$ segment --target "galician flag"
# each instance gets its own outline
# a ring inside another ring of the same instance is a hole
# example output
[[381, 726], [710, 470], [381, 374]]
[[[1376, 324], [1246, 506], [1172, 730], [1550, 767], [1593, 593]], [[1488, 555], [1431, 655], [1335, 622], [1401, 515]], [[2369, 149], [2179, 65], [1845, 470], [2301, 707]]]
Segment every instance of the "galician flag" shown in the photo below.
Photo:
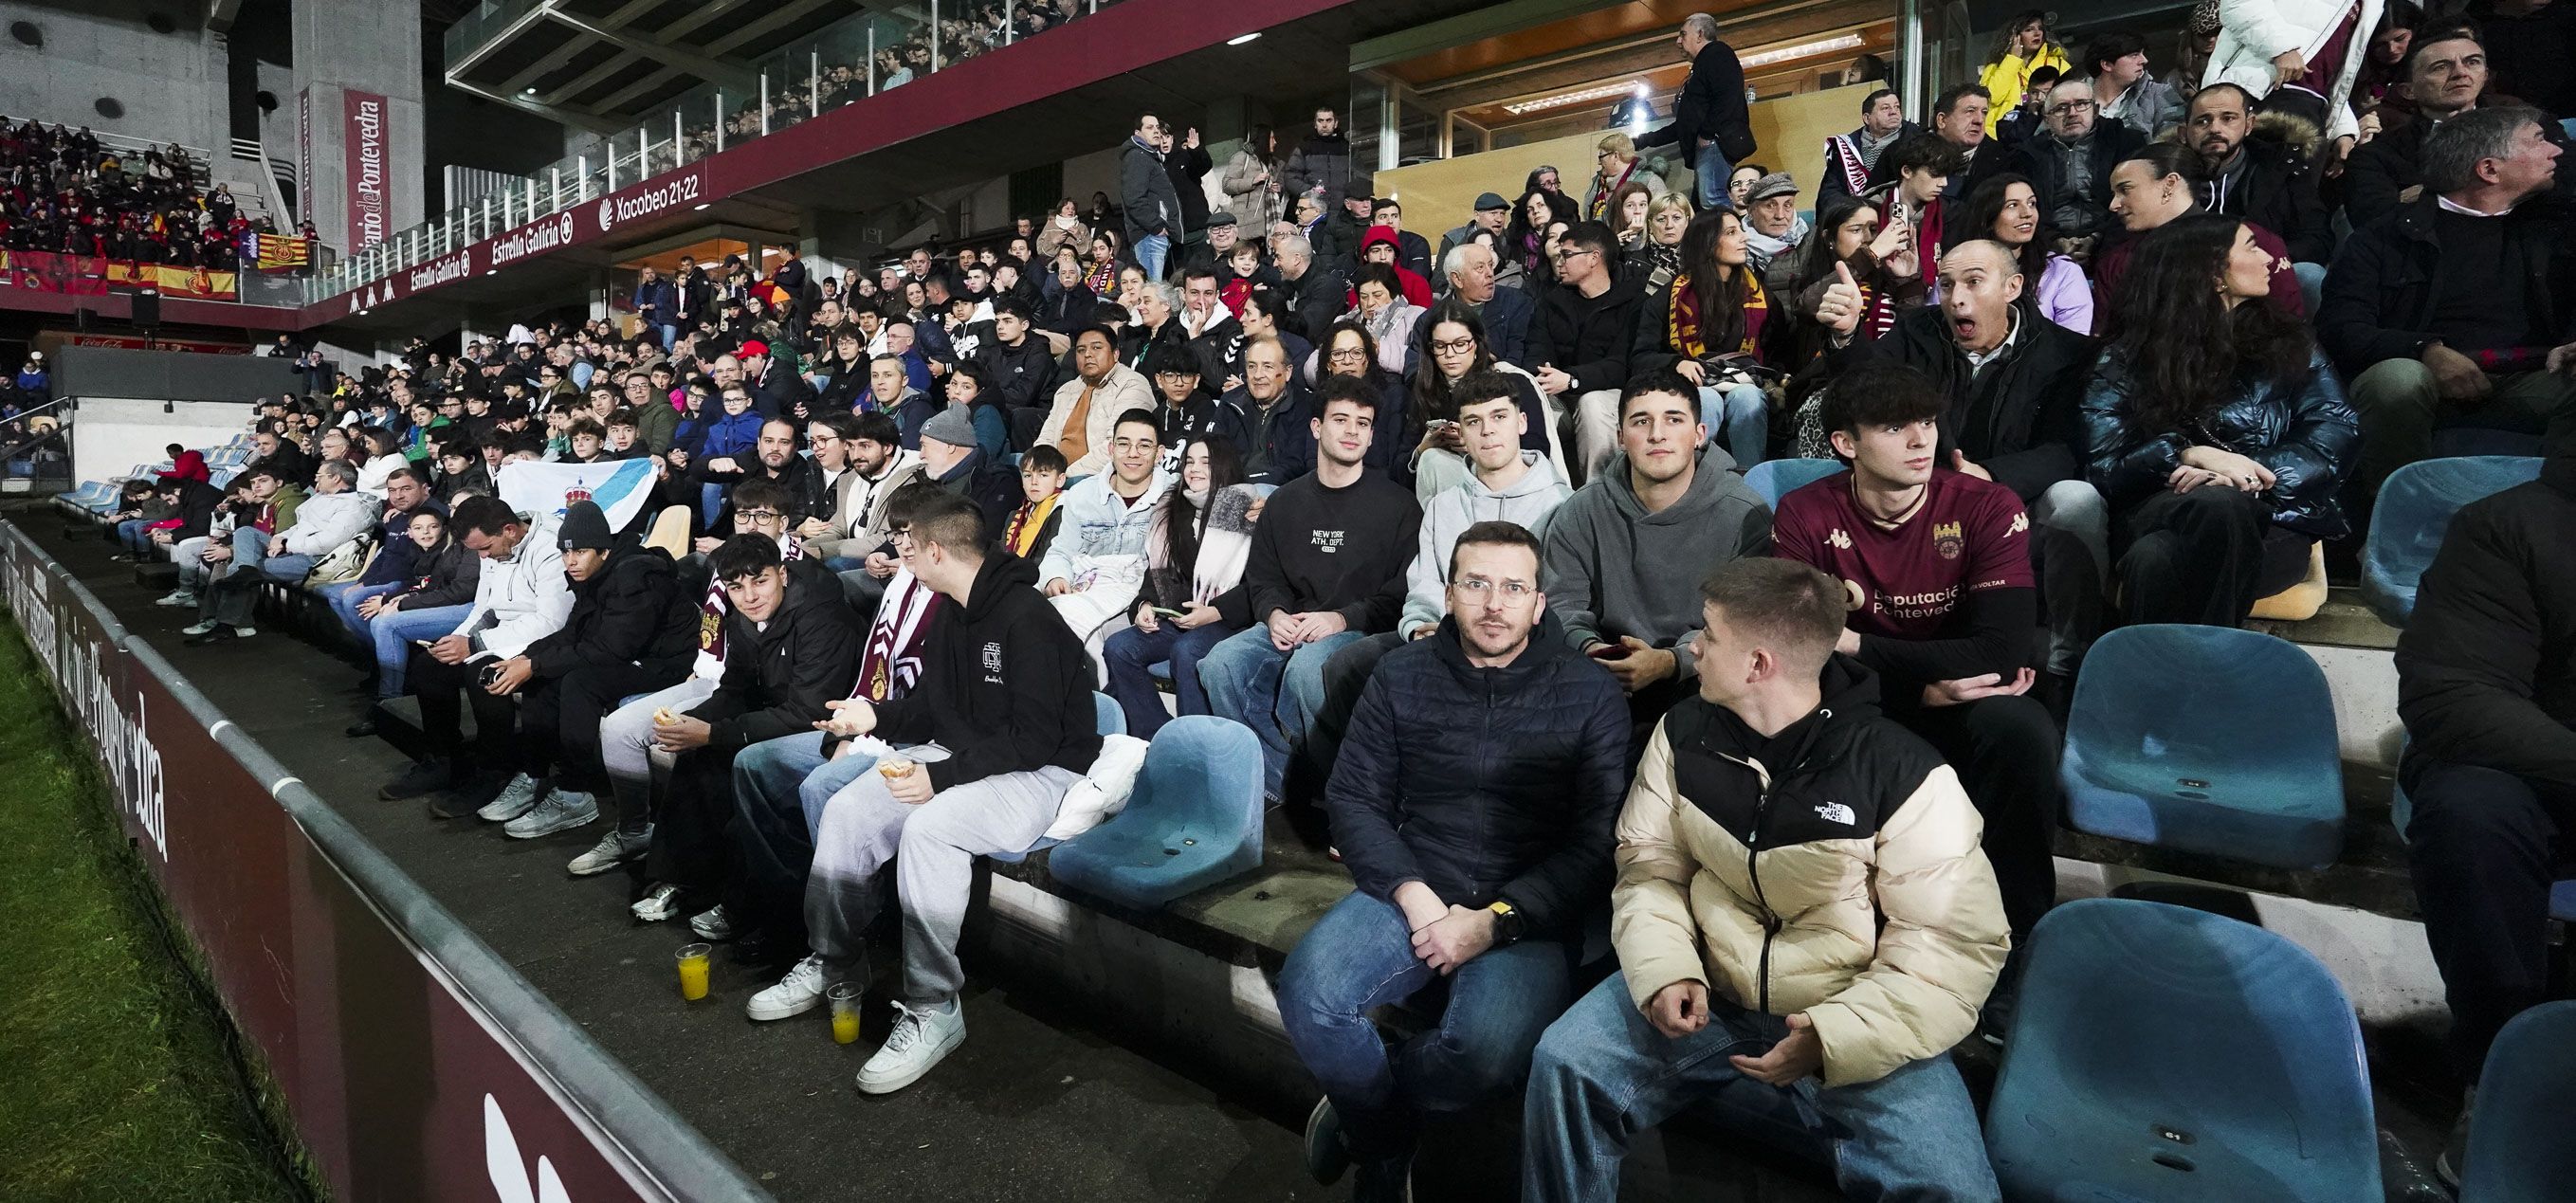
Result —
[[612, 531], [625, 532], [645, 509], [657, 477], [651, 459], [632, 459], [591, 464], [519, 461], [503, 465], [497, 483], [499, 498], [514, 510], [528, 516], [534, 525], [550, 526], [559, 521], [568, 505], [586, 499], [600, 506]]

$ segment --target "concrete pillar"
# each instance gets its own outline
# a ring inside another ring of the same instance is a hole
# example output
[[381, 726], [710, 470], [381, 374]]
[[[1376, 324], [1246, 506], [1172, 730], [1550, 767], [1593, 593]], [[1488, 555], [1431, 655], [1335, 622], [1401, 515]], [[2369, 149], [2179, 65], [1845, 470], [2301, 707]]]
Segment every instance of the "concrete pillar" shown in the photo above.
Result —
[[427, 177], [421, 27], [415, 8], [366, 0], [298, 0], [291, 10], [296, 102], [300, 106], [298, 155], [306, 158], [307, 206], [324, 243], [348, 253], [391, 237], [426, 218], [424, 181]]

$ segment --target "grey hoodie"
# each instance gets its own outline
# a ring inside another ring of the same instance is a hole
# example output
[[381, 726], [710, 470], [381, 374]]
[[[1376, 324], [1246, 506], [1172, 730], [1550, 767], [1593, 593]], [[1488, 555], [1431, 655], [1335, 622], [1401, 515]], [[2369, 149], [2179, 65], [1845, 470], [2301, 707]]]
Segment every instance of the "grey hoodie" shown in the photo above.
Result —
[[1503, 493], [1494, 493], [1472, 474], [1461, 484], [1439, 494], [1425, 507], [1418, 537], [1418, 552], [1407, 572], [1408, 595], [1395, 632], [1409, 640], [1419, 628], [1436, 627], [1447, 614], [1445, 591], [1449, 564], [1456, 541], [1472, 524], [1489, 521], [1512, 521], [1544, 539], [1547, 518], [1572, 492], [1547, 457], [1537, 451], [1522, 451], [1522, 459], [1528, 470]]
[[1695, 664], [1684, 644], [1701, 626], [1700, 581], [1711, 568], [1734, 559], [1769, 554], [1771, 515], [1769, 508], [1733, 470], [1734, 462], [1724, 449], [1713, 444], [1701, 448], [1690, 489], [1682, 499], [1660, 513], [1648, 514], [1631, 487], [1625, 454], [1614, 455], [1587, 484], [1550, 515], [1542, 586], [1551, 611], [1562, 621], [1574, 648], [1631, 635], [1655, 647], [1675, 650], [1680, 679], [1695, 677]]

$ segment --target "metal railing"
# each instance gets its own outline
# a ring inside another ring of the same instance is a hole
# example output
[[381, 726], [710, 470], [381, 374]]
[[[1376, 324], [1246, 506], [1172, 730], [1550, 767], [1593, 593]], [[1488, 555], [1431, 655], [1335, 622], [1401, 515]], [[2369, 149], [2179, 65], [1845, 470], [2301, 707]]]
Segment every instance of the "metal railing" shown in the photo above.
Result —
[[[511, 186], [449, 210], [316, 272], [305, 285], [308, 304], [337, 296], [757, 138], [765, 137], [1019, 39], [1022, 30], [1038, 24], [1051, 31], [1068, 7], [1066, 0], [925, 0], [926, 18], [872, 11], [856, 14], [759, 60], [751, 88], [703, 84], [609, 140], [605, 153], [567, 156]], [[540, 6], [540, 0], [488, 0], [447, 32], [448, 61], [454, 62]], [[1069, 0], [1073, 17], [1090, 15], [1116, 0]]]

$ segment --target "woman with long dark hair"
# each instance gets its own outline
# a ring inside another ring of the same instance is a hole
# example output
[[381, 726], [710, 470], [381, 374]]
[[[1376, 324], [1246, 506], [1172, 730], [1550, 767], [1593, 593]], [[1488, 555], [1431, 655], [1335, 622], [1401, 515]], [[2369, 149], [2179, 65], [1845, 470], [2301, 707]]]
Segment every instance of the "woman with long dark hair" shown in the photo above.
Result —
[[2145, 236], [2117, 296], [2119, 337], [2104, 351], [2083, 402], [2088, 478], [2110, 504], [2126, 621], [2236, 626], [2259, 598], [2293, 585], [2306, 574], [2314, 541], [2342, 537], [2350, 531], [2335, 494], [2352, 469], [2359, 438], [2357, 419], [2337, 379], [2304, 326], [2266, 303], [2271, 259], [2243, 223], [2230, 217], [2182, 218]]
[[[1968, 197], [1962, 219], [1950, 227], [1951, 245], [1980, 237], [2000, 243], [2013, 253], [2024, 281], [2021, 303], [2027, 311], [2080, 333], [2091, 334], [2095, 327], [2092, 288], [2082, 268], [2067, 257], [2050, 251], [2051, 238], [2035, 190], [2025, 176], [2005, 172], [1983, 182]], [[1932, 301], [1939, 301], [1935, 284]]]
[[1546, 251], [1546, 231], [1556, 222], [1572, 223], [1575, 219], [1573, 205], [1557, 194], [1533, 189], [1524, 194], [1514, 206], [1513, 215], [1504, 233], [1503, 252], [1508, 261], [1519, 267], [1531, 281], [1554, 281], [1554, 272]]
[[1410, 473], [1419, 500], [1426, 502], [1473, 474], [1457, 422], [1458, 405], [1453, 390], [1471, 373], [1499, 369], [1518, 385], [1516, 401], [1529, 422], [1521, 438], [1522, 449], [1562, 463], [1552, 444], [1552, 424], [1535, 380], [1524, 370], [1496, 359], [1479, 315], [1464, 302], [1451, 297], [1435, 304], [1424, 319], [1426, 334], [1412, 378], [1401, 431], [1382, 431], [1377, 437], [1393, 440], [1401, 455], [1395, 466], [1398, 480]]
[[1244, 476], [1239, 452], [1223, 439], [1199, 438], [1185, 446], [1179, 481], [1156, 502], [1147, 538], [1145, 577], [1129, 616], [1131, 625], [1108, 638], [1102, 652], [1110, 692], [1125, 712], [1129, 734], [1148, 739], [1169, 719], [1149, 670], [1156, 663], [1168, 663], [1179, 714], [1212, 714], [1197, 672], [1198, 663], [1211, 647], [1250, 625], [1249, 602], [1240, 580], [1249, 552], [1255, 491], [1242, 485]]
[[[1713, 440], [1722, 440], [1737, 466], [1748, 468], [1767, 457], [1769, 400], [1755, 373], [1764, 371], [1766, 334], [1771, 315], [1770, 297], [1750, 263], [1741, 217], [1723, 207], [1694, 216], [1681, 239], [1681, 270], [1661, 292], [1648, 296], [1639, 312], [1629, 360], [1632, 373], [1672, 368], [1697, 386], [1703, 423]], [[1586, 478], [1616, 450], [1616, 407], [1604, 414], [1587, 409], [1581, 416]]]

